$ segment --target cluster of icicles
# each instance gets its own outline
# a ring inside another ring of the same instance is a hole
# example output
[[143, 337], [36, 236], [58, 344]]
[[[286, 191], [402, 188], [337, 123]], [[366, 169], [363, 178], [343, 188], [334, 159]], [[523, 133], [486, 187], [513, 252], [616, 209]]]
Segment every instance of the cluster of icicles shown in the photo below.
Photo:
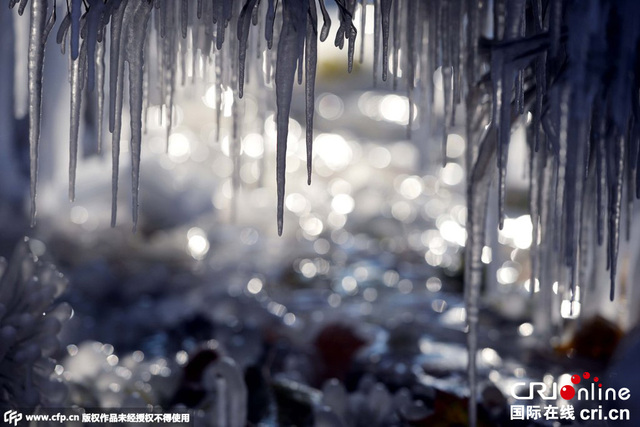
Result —
[[[335, 45], [341, 48], [347, 43], [348, 70], [352, 69], [357, 33], [353, 20], [357, 7], [374, 6], [374, 80], [393, 74], [393, 87], [401, 86], [409, 96], [412, 119], [415, 102], [420, 104], [418, 121], [429, 126], [434, 96], [432, 74], [440, 67], [443, 78], [444, 102], [444, 140], [459, 108], [466, 123], [468, 195], [466, 270], [466, 291], [470, 354], [475, 356], [480, 290], [484, 275], [480, 256], [484, 245], [488, 194], [497, 168], [500, 224], [504, 216], [505, 180], [510, 131], [515, 124], [526, 124], [530, 155], [530, 213], [533, 225], [532, 284], [539, 278], [541, 292], [551, 298], [550, 286], [555, 280], [564, 285], [566, 295], [587, 279], [589, 268], [580, 268], [592, 259], [596, 241], [607, 246], [613, 298], [623, 205], [630, 208], [635, 195], [640, 197], [640, 176], [638, 165], [640, 134], [639, 73], [640, 3], [635, 0], [587, 0], [576, 2], [557, 0], [334, 0], [339, 18]], [[179, 67], [186, 67], [186, 40], [190, 38], [194, 64], [200, 55], [206, 64], [215, 57], [216, 77], [233, 88], [237, 97], [242, 97], [247, 59], [276, 48], [274, 68], [268, 60], [264, 80], [276, 82], [278, 232], [282, 232], [287, 130], [294, 82], [305, 83], [308, 171], [310, 180], [317, 42], [327, 39], [331, 22], [324, 0], [295, 0], [153, 0], [67, 0], [67, 14], [61, 22], [55, 38], [71, 55], [70, 195], [73, 199], [82, 91], [98, 90], [99, 145], [102, 139], [102, 118], [105, 114], [112, 137], [113, 163], [113, 217], [115, 221], [119, 150], [126, 64], [128, 69], [131, 139], [133, 222], [137, 220], [139, 169], [142, 131], [148, 97], [153, 88], [149, 81], [148, 50], [155, 49], [158, 60], [155, 86], [171, 127], [171, 112]], [[48, 0], [10, 0], [21, 14], [29, 5], [31, 17], [28, 69], [32, 215], [35, 207], [44, 49], [57, 17]], [[476, 383], [475, 357], [470, 357], [469, 370], [472, 391]], [[235, 156], [239, 156], [237, 123], [234, 127]], [[475, 419], [475, 393], [471, 394], [470, 417]], [[248, 46], [257, 46], [258, 52], [247, 54]], [[155, 44], [149, 43], [151, 32], [155, 32]]]

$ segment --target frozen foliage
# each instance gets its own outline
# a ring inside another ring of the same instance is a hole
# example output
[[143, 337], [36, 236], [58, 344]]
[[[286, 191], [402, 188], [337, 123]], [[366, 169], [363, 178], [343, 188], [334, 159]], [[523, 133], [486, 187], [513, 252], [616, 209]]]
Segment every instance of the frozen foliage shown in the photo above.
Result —
[[35, 406], [41, 404], [48, 405], [58, 403], [64, 398], [65, 390], [61, 383], [50, 380], [55, 364], [50, 358], [59, 348], [59, 342], [57, 336], [62, 324], [68, 320], [72, 314], [71, 308], [65, 303], [53, 305], [54, 299], [66, 288], [66, 281], [54, 267], [39, 260], [30, 247], [35, 246], [39, 252], [42, 243], [25, 239], [16, 249], [10, 262], [1, 259], [0, 298], [0, 400], [5, 406], [14, 407]]
[[[466, 127], [468, 192], [466, 286], [470, 352], [475, 355], [479, 297], [483, 274], [480, 260], [483, 247], [488, 194], [497, 165], [500, 224], [504, 215], [505, 181], [511, 130], [515, 124], [526, 124], [530, 151], [530, 211], [533, 224], [533, 282], [537, 277], [549, 306], [551, 283], [558, 281], [561, 293], [572, 298], [589, 273], [596, 241], [606, 245], [613, 299], [620, 234], [625, 211], [640, 194], [640, 123], [638, 43], [640, 39], [640, 3], [634, 1], [496, 0], [488, 3], [471, 0], [374, 0], [374, 79], [379, 75], [380, 38], [382, 42], [382, 80], [392, 71], [394, 88], [401, 84], [410, 99], [409, 132], [413, 126], [414, 111], [422, 125], [429, 125], [434, 99], [433, 72], [441, 70], [444, 101], [443, 141], [459, 110], [463, 110]], [[103, 64], [108, 63], [109, 129], [113, 136], [113, 218], [115, 222], [119, 149], [127, 63], [131, 134], [133, 219], [136, 223], [140, 146], [145, 88], [159, 92], [167, 125], [171, 128], [174, 92], [179, 72], [185, 75], [185, 39], [191, 34], [193, 64], [201, 54], [205, 67], [214, 56], [217, 83], [231, 86], [240, 98], [243, 94], [247, 64], [255, 54], [247, 55], [253, 25], [263, 24], [265, 43], [256, 43], [257, 49], [277, 47], [274, 73], [268, 51], [265, 82], [275, 81], [277, 129], [278, 232], [282, 232], [288, 122], [294, 81], [305, 76], [308, 167], [310, 172], [317, 40], [326, 40], [331, 22], [323, 0], [318, 1], [324, 24], [318, 34], [318, 14], [315, 0], [264, 0], [196, 2], [101, 0], [85, 2], [73, 0], [58, 32], [57, 42], [70, 44], [72, 100], [70, 194], [73, 198], [77, 118], [83, 86], [90, 90], [97, 81], [99, 112], [105, 100]], [[49, 0], [31, 0], [28, 70], [32, 216], [35, 212], [44, 43], [56, 15], [48, 15]], [[339, 19], [334, 45], [343, 48], [347, 40], [347, 68], [352, 68], [357, 33], [353, 21], [356, 8], [368, 5], [367, 1], [335, 0]], [[149, 86], [145, 47], [155, 50], [157, 87]], [[238, 130], [235, 124], [232, 155], [239, 166]], [[8, 3], [22, 14], [30, 2], [13, 0]], [[475, 357], [470, 358], [471, 389], [475, 388]], [[109, 31], [109, 55], [103, 45]], [[473, 392], [469, 408], [476, 408]]]
[[323, 386], [321, 401], [315, 407], [315, 426], [332, 427], [362, 426], [413, 425], [428, 424], [428, 415], [432, 414], [433, 410], [425, 406], [424, 402], [415, 398], [407, 388], [401, 388], [393, 393], [389, 391], [383, 383], [377, 382], [374, 377], [365, 375], [360, 381], [357, 388], [353, 392], [349, 393], [341, 382], [335, 379], [327, 381]]
[[202, 357], [202, 353], [196, 353], [189, 359], [184, 351], [179, 352], [176, 358], [148, 357], [142, 352], [138, 351], [118, 357], [112, 345], [98, 342], [85, 342], [79, 346], [71, 345], [67, 348], [69, 355], [61, 364], [60, 375], [68, 384], [70, 391], [66, 403], [83, 407], [98, 404], [100, 408], [141, 408], [151, 404], [156, 408], [163, 407], [167, 410], [178, 411], [187, 409], [183, 403], [174, 404], [176, 396], [187, 400], [199, 395], [198, 404], [189, 408], [198, 410], [193, 413], [195, 425], [241, 427], [247, 424], [247, 390], [242, 370], [232, 358], [212, 356], [213, 361]]

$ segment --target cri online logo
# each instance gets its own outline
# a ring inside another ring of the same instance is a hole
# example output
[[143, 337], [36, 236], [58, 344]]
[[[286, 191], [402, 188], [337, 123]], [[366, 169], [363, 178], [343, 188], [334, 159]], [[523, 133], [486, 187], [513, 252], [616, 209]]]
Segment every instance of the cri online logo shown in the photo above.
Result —
[[[613, 388], [609, 388], [603, 389], [598, 377], [593, 377], [593, 381], [586, 387], [580, 388], [577, 393], [574, 387], [581, 383], [582, 379], [589, 380], [592, 375], [588, 372], [584, 372], [582, 376], [574, 374], [571, 378], [571, 384], [562, 386], [560, 390], [560, 396], [565, 400], [570, 400], [577, 396], [577, 400], [628, 400], [631, 394], [628, 388], [621, 388], [617, 390]], [[556, 400], [558, 397], [558, 386], [555, 381], [549, 386], [543, 382], [529, 382], [527, 391], [527, 382], [518, 382], [513, 385], [511, 393], [514, 398], [521, 400], [530, 400], [534, 399], [536, 393], [543, 400]], [[528, 394], [523, 394], [528, 391]]]
[[[572, 399], [575, 395], [575, 388], [571, 385], [564, 385], [560, 390], [560, 395], [563, 399], [568, 400]], [[571, 383], [575, 385], [579, 384], [581, 381], [581, 377], [578, 375], [573, 375], [571, 378]], [[593, 381], [594, 383], [598, 383], [598, 387], [601, 388], [602, 384], [598, 382], [599, 378], [594, 376]], [[591, 377], [589, 372], [585, 372], [582, 377], [587, 380]]]

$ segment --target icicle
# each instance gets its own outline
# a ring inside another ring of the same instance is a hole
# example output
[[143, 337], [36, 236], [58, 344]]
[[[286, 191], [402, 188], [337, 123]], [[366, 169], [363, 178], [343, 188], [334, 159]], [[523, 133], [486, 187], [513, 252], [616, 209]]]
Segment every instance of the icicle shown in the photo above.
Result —
[[386, 82], [388, 75], [388, 70], [389, 66], [388, 62], [389, 58], [389, 46], [390, 24], [390, 16], [391, 12], [392, 0], [380, 0], [380, 8], [382, 28], [383, 53], [382, 62], [382, 80]]
[[253, 26], [257, 26], [259, 21], [260, 4], [260, 0], [257, 0], [257, 2], [255, 6], [252, 11], [251, 20]]
[[274, 2], [276, 0], [268, 0], [265, 29], [265, 38], [267, 42], [268, 49], [272, 49], [273, 43], [273, 33], [276, 10]]
[[[123, 28], [127, 27], [124, 22], [124, 18], [126, 16], [126, 10], [129, 6], [128, 2], [123, 1], [119, 6], [112, 18], [111, 33], [111, 50], [110, 61], [116, 61], [116, 63], [111, 62], [110, 89], [110, 103], [113, 120], [113, 126], [109, 128], [112, 133], [112, 197], [111, 226], [115, 227], [117, 215], [117, 203], [119, 168], [120, 142], [122, 119], [123, 91], [124, 65], [125, 43], [121, 33]], [[113, 45], [117, 42], [117, 46]]]
[[[340, 26], [337, 31], [334, 45], [342, 50], [344, 46], [344, 40], [348, 39], [348, 72], [351, 72], [353, 67], [353, 59], [355, 48], [355, 41], [357, 33], [356, 29], [352, 22], [353, 16], [353, 10], [350, 10], [348, 0], [336, 0], [336, 3], [339, 8]], [[353, 2], [353, 7], [355, 7], [355, 2]]]
[[192, 29], [192, 59], [191, 63], [192, 71], [192, 84], [195, 84], [197, 78], [198, 72], [197, 74], [198, 66], [198, 57], [199, 59], [198, 51], [200, 32], [200, 28], [197, 22]]
[[85, 77], [85, 69], [87, 58], [87, 49], [86, 42], [82, 44], [80, 53], [77, 59], [72, 60], [71, 69], [70, 92], [70, 141], [69, 164], [69, 198], [72, 203], [75, 199], [75, 189], [77, 162], [79, 129], [83, 88]]
[[216, 60], [215, 70], [216, 78], [216, 141], [219, 142], [220, 140], [221, 120], [222, 108], [223, 91], [222, 80], [222, 56], [218, 53], [215, 58]]
[[97, 103], [98, 127], [97, 125], [98, 140], [97, 145], [98, 153], [101, 153], [102, 149], [103, 136], [104, 132], [103, 128], [104, 110], [104, 86], [105, 66], [104, 62], [105, 54], [105, 41], [100, 41], [96, 47], [96, 53], [95, 64], [97, 71], [96, 75], [97, 89]]
[[545, 54], [541, 52], [535, 60], [535, 73], [536, 95], [533, 119], [533, 130], [534, 148], [536, 152], [540, 149], [540, 132], [543, 103], [543, 98], [546, 91]]
[[121, 38], [122, 24], [125, 9], [127, 4], [126, 1], [113, 6], [116, 8], [111, 17], [110, 34], [110, 50], [109, 61], [110, 65], [109, 84], [109, 131], [113, 133], [115, 129], [116, 113], [116, 95], [119, 82], [119, 75], [118, 68], [121, 44], [120, 42]]
[[400, 49], [399, 24], [400, 16], [399, 5], [399, 1], [394, 1], [393, 4], [394, 8], [393, 15], [393, 47], [394, 51], [393, 58], [393, 71], [394, 75], [393, 84], [393, 90], [397, 90], [397, 86], [399, 71], [399, 53]]
[[498, 71], [501, 75], [497, 91], [494, 87], [494, 96], [499, 96], [500, 100], [493, 100], [498, 106], [498, 123], [497, 127], [498, 133], [498, 168], [499, 207], [499, 226], [501, 230], [504, 224], [504, 206], [506, 190], [506, 166], [508, 158], [508, 147], [510, 139], [511, 117], [511, 106], [510, 101], [513, 85], [513, 73], [510, 67], [505, 64], [504, 69]]
[[331, 25], [331, 21], [330, 16], [327, 10], [325, 5], [324, 0], [318, 0], [321, 8], [321, 12], [323, 16], [323, 26], [320, 32], [320, 36], [319, 37], [320, 41], [324, 42], [328, 36], [330, 29]]
[[181, 16], [180, 22], [181, 24], [181, 34], [183, 39], [187, 39], [187, 33], [189, 14], [189, 1], [187, 0], [182, 0], [180, 8]]
[[263, 52], [262, 41], [263, 41], [261, 35], [264, 34], [264, 20], [260, 19], [261, 7], [261, 3], [259, 0], [256, 6], [254, 14], [256, 21], [254, 21], [252, 17], [252, 23], [257, 26], [257, 35], [256, 40], [255, 59], [257, 60], [261, 60]]
[[[156, 46], [155, 46], [157, 58], [156, 59], [156, 86], [160, 99], [160, 105], [157, 110], [158, 116], [158, 123], [162, 126], [164, 122], [164, 117], [163, 108], [164, 110], [165, 90], [164, 65], [164, 46], [165, 40], [161, 34], [161, 28], [163, 19], [164, 11], [156, 9], [154, 13], [154, 20], [155, 38]], [[168, 153], [168, 145], [166, 149]]]
[[442, 66], [441, 70], [443, 86], [443, 95], [444, 101], [443, 110], [443, 121], [442, 146], [443, 167], [446, 166], [446, 161], [447, 157], [446, 154], [447, 146], [448, 126], [450, 122], [452, 113], [452, 80], [453, 78], [452, 67], [448, 66]]
[[[508, 147], [510, 139], [511, 119], [511, 98], [514, 85], [514, 71], [511, 64], [507, 63], [504, 53], [495, 52], [491, 61], [492, 68], [491, 73], [493, 85], [494, 111], [499, 116], [494, 116], [498, 131], [498, 155], [497, 162], [499, 173], [499, 226], [501, 230], [504, 222], [504, 204], [506, 189], [506, 166], [508, 158]], [[506, 20], [504, 32], [504, 39], [508, 41], [518, 38], [520, 30], [520, 21], [525, 5], [525, 0], [516, 0], [506, 3]]]
[[79, 53], [80, 25], [81, 12], [82, 0], [71, 0], [71, 31], [70, 46], [71, 60], [77, 60]]
[[179, 46], [180, 58], [180, 65], [181, 87], [185, 87], [187, 79], [188, 70], [187, 69], [187, 57], [188, 43], [186, 37], [175, 43]]
[[412, 129], [414, 108], [415, 72], [416, 71], [415, 62], [416, 53], [414, 35], [414, 31], [416, 23], [418, 8], [418, 0], [410, 0], [407, 9], [406, 33], [407, 47], [406, 61], [407, 67], [406, 68], [407, 95], [409, 102], [409, 110], [407, 128], [407, 138], [410, 139]]
[[357, 31], [355, 27], [350, 20], [350, 29], [348, 39], [348, 72], [351, 73], [353, 66], [354, 57], [355, 49], [355, 42], [357, 35]]
[[30, 156], [30, 182], [31, 204], [31, 225], [35, 226], [36, 208], [36, 193], [38, 174], [38, 158], [40, 134], [40, 127], [42, 100], [42, 91], [43, 69], [45, 45], [43, 38], [46, 22], [48, 4], [48, 0], [31, 0], [31, 4], [30, 19], [31, 19], [29, 41], [28, 66], [29, 104], [29, 134]]
[[87, 86], [89, 91], [93, 91], [95, 85], [96, 45], [98, 38], [101, 25], [101, 20], [104, 9], [104, 3], [100, 0], [93, 0], [87, 14], [85, 23], [86, 35], [85, 43], [87, 44], [87, 63], [88, 67], [87, 74]]
[[[455, 126], [456, 108], [461, 103], [461, 79], [460, 56], [461, 46], [463, 46], [462, 39], [451, 35], [459, 32], [464, 33], [464, 29], [462, 23], [463, 16], [460, 12], [462, 0], [457, 0], [448, 7], [450, 26], [448, 37], [451, 39], [450, 46], [450, 61], [452, 69], [452, 102], [450, 122], [450, 126]], [[473, 49], [471, 46], [469, 50]]]
[[[305, 37], [306, 28], [303, 30], [299, 30], [298, 47], [297, 75], [298, 85], [302, 85], [303, 80], [304, 64]], [[306, 27], [306, 23], [305, 26]]]
[[557, 279], [556, 266], [553, 262], [556, 258], [553, 248], [553, 236], [555, 236], [555, 225], [552, 201], [555, 199], [554, 184], [556, 170], [553, 164], [553, 159], [548, 156], [547, 144], [543, 144], [539, 152], [544, 158], [540, 193], [540, 242], [539, 253], [540, 291], [539, 310], [534, 310], [535, 322], [534, 328], [539, 331], [541, 343], [550, 339], [558, 316], [554, 316], [553, 308], [554, 294], [551, 284]]
[[535, 151], [535, 142], [532, 141], [529, 145], [529, 154], [530, 158], [529, 169], [529, 209], [532, 226], [531, 261], [530, 289], [532, 296], [535, 292], [535, 284], [538, 277], [539, 255], [538, 237], [540, 218], [541, 191], [543, 179], [543, 173], [546, 160], [546, 151]]
[[[142, 131], [143, 135], [147, 135], [148, 131], [149, 113], [149, 91], [150, 73], [150, 69], [149, 64], [151, 64], [150, 55], [151, 38], [149, 32], [147, 37], [145, 37], [144, 58], [142, 98], [143, 96], [142, 115]], [[194, 70], [194, 76], [195, 74], [195, 68]]]
[[495, 161], [497, 140], [494, 127], [488, 127], [484, 134], [480, 137], [478, 158], [470, 168], [467, 185], [467, 239], [465, 255], [465, 303], [468, 328], [467, 337], [468, 361], [468, 374], [470, 394], [468, 411], [470, 425], [475, 427], [477, 416], [477, 364], [476, 360], [478, 348], [479, 301], [483, 277], [482, 251], [485, 243], [486, 217], [488, 196], [492, 175], [492, 165]]
[[21, 17], [22, 16], [27, 5], [28, 1], [29, 0], [20, 0], [20, 3], [18, 9], [18, 13]]
[[[374, 0], [374, 31], [373, 35], [374, 41], [373, 67], [373, 78], [374, 88], [376, 84], [377, 86], [378, 77], [380, 42], [380, 36], [378, 32], [378, 28], [380, 27], [380, 0]], [[364, 40], [364, 34], [362, 38]]]
[[232, 183], [233, 194], [231, 204], [231, 218], [232, 222], [237, 222], [237, 212], [241, 178], [240, 180], [241, 160], [240, 150], [241, 146], [241, 141], [239, 137], [239, 128], [238, 130], [239, 123], [238, 100], [235, 98], [231, 107], [232, 111], [232, 132], [230, 152], [233, 164]]
[[138, 217], [138, 197], [140, 173], [141, 139], [142, 119], [144, 60], [144, 51], [147, 26], [152, 8], [150, 3], [142, 1], [136, 2], [132, 11], [127, 10], [127, 15], [131, 17], [131, 21], [127, 22], [126, 60], [129, 64], [129, 88], [131, 139], [130, 146], [132, 170], [132, 207], [133, 231], [136, 232]]
[[42, 42], [42, 44], [45, 44], [51, 31], [52, 30], [56, 20], [56, 5], [54, 0], [54, 5], [51, 16], [47, 22], [43, 35]]
[[615, 282], [617, 270], [617, 263], [620, 235], [620, 221], [624, 173], [625, 153], [625, 142], [623, 137], [618, 137], [613, 151], [610, 176], [613, 182], [610, 183], [609, 196], [609, 232], [610, 276], [611, 283], [610, 298], [613, 301], [615, 293]]
[[239, 42], [239, 46], [238, 50], [239, 56], [239, 66], [238, 89], [238, 94], [239, 98], [243, 98], [243, 93], [245, 78], [245, 64], [247, 47], [249, 32], [251, 24], [251, 14], [255, 7], [257, 0], [248, 0], [242, 10], [238, 19], [237, 31], [237, 35]]
[[169, 145], [169, 140], [170, 132], [173, 127], [174, 98], [177, 72], [177, 62], [176, 60], [178, 43], [175, 36], [177, 23], [175, 19], [175, 14], [165, 11], [165, 31], [167, 35], [162, 41], [162, 64], [160, 77], [163, 81], [163, 86], [164, 92], [162, 93], [164, 103], [167, 108], [166, 145], [166, 150], [168, 153]]
[[550, 14], [549, 31], [551, 38], [551, 46], [550, 53], [552, 58], [555, 58], [558, 53], [560, 43], [562, 20], [562, 8], [563, 4], [562, 0], [551, 0], [549, 6], [550, 10]]
[[361, 13], [361, 17], [360, 28], [362, 32], [362, 36], [360, 39], [360, 44], [359, 63], [362, 64], [364, 60], [365, 35], [366, 19], [366, 8], [368, 0], [359, 0], [360, 7]]
[[56, 35], [56, 43], [62, 45], [62, 50], [64, 54], [64, 44], [63, 42], [70, 25], [71, 19], [69, 14], [67, 14], [63, 19], [61, 22]]
[[167, 22], [169, 11], [169, 7], [165, 5], [163, 8], [159, 2], [160, 9], [159, 7], [160, 12], [159, 17], [159, 27], [160, 37], [164, 40], [167, 36]]
[[[585, 198], [583, 192], [583, 183], [585, 179], [586, 143], [588, 133], [588, 125], [581, 122], [577, 108], [570, 113], [567, 135], [567, 163], [565, 177], [565, 202], [564, 206], [565, 216], [565, 251], [564, 258], [573, 278], [570, 289], [575, 290], [577, 275], [575, 270], [578, 266], [580, 243], [580, 232], [582, 228], [582, 211], [581, 207]], [[575, 93], [574, 97], [582, 98], [582, 94]], [[576, 102], [576, 98], [571, 102]]]
[[[517, 21], [514, 16], [514, 27], [515, 38], [519, 37], [524, 38], [526, 34], [526, 0], [520, 0], [518, 1], [514, 1], [508, 2], [507, 9], [507, 16], [511, 13], [517, 16]], [[516, 110], [518, 114], [524, 114], [524, 70], [520, 69], [517, 73], [515, 87], [515, 96]]]
[[228, 18], [228, 13], [230, 10], [230, 0], [222, 0], [222, 1], [214, 3], [214, 18], [215, 20], [217, 33], [216, 34], [216, 46], [217, 50], [221, 50], [225, 39], [225, 32], [227, 24]]
[[305, 71], [306, 79], [305, 84], [306, 106], [306, 133], [307, 167], [307, 184], [311, 185], [312, 167], [313, 135], [313, 125], [315, 101], [315, 92], [314, 94], [315, 85], [317, 62], [317, 40], [318, 36], [317, 29], [317, 12], [315, 0], [309, 0], [309, 10], [307, 22], [305, 56], [306, 64]]
[[301, 4], [296, 0], [283, 0], [283, 21], [278, 48], [278, 56], [275, 75], [277, 112], [276, 116], [277, 134], [277, 195], [278, 199], [277, 206], [277, 222], [278, 234], [282, 235], [283, 225], [287, 144], [289, 118], [298, 51], [298, 23], [304, 19], [304, 10]]

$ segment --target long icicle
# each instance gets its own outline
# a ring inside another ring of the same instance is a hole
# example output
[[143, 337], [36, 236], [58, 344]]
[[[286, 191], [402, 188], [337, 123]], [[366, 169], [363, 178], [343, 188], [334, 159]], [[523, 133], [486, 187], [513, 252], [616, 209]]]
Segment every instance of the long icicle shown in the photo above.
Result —
[[144, 54], [146, 31], [152, 7], [150, 3], [142, 1], [136, 3], [136, 7], [131, 13], [132, 18], [127, 29], [126, 59], [129, 65], [129, 88], [131, 139], [130, 146], [132, 170], [132, 207], [133, 231], [136, 231], [138, 219], [138, 197], [140, 177], [140, 170], [142, 115], [143, 96]]
[[30, 184], [31, 206], [31, 226], [35, 226], [36, 210], [36, 194], [38, 175], [38, 159], [40, 134], [42, 99], [42, 87], [45, 44], [43, 36], [46, 24], [48, 0], [31, 0], [31, 6], [30, 17], [31, 19], [29, 41], [28, 66], [29, 106], [29, 135], [30, 157]]
[[386, 81], [388, 76], [389, 60], [389, 46], [390, 24], [390, 17], [392, 4], [392, 0], [380, 0], [380, 11], [381, 15], [382, 35], [383, 48], [382, 65], [382, 80]]
[[85, 41], [82, 45], [79, 56], [74, 60], [72, 60], [71, 68], [70, 93], [70, 139], [69, 162], [69, 198], [72, 203], [75, 199], [75, 189], [78, 151], [78, 142], [80, 121], [82, 98], [82, 93], [85, 81], [85, 69], [87, 58], [87, 42]]
[[[315, 0], [309, 0], [306, 35], [305, 58], [305, 69], [306, 121], [306, 144], [307, 166], [307, 184], [311, 185], [312, 169], [313, 143], [313, 124], [315, 108], [315, 86], [317, 62], [317, 41], [318, 37], [317, 24], [317, 12]], [[365, 13], [363, 8], [363, 14]]]
[[278, 234], [282, 236], [283, 226], [287, 144], [289, 116], [296, 68], [298, 57], [298, 40], [300, 36], [298, 32], [299, 23], [304, 20], [304, 11], [300, 3], [296, 0], [283, 0], [283, 21], [278, 48], [278, 57], [275, 74], [277, 112], [276, 116], [277, 134], [277, 199], [277, 224]]
[[465, 256], [465, 301], [467, 324], [468, 374], [470, 394], [469, 399], [469, 424], [475, 427], [477, 419], [477, 366], [476, 359], [478, 348], [479, 301], [483, 277], [482, 251], [485, 243], [486, 220], [488, 197], [493, 171], [492, 165], [495, 161], [497, 141], [495, 134], [495, 128], [489, 127], [480, 138], [478, 159], [471, 165], [467, 188], [467, 238]]
[[105, 45], [106, 41], [103, 40], [96, 45], [96, 73], [97, 95], [97, 113], [98, 117], [97, 132], [97, 147], [98, 153], [101, 153], [102, 149], [104, 134], [103, 123], [104, 125], [104, 88], [105, 66], [104, 60], [105, 58]]
[[112, 7], [116, 8], [111, 17], [110, 34], [110, 49], [109, 62], [110, 66], [109, 85], [109, 131], [113, 133], [115, 127], [116, 91], [119, 76], [118, 75], [118, 67], [120, 51], [122, 26], [122, 22], [124, 14], [124, 10], [126, 7], [126, 3], [118, 2]]
[[76, 60], [79, 54], [80, 32], [81, 9], [82, 5], [82, 0], [71, 0], [71, 10], [70, 14], [71, 20], [70, 50], [71, 58], [72, 60]]
[[[110, 130], [112, 133], [112, 195], [111, 226], [115, 227], [117, 216], [117, 205], [119, 170], [120, 142], [122, 121], [123, 89], [124, 61], [124, 42], [121, 34], [124, 23], [125, 12], [130, 3], [123, 1], [112, 18], [111, 33], [111, 61], [114, 61], [114, 55], [116, 63], [111, 63], [110, 86], [110, 108], [113, 120], [113, 125], [110, 119]], [[117, 42], [117, 47], [112, 44]]]
[[238, 51], [239, 57], [238, 98], [243, 98], [245, 79], [245, 65], [248, 41], [252, 12], [255, 7], [257, 0], [248, 0], [242, 10], [238, 19], [237, 32], [237, 36], [239, 43]]

